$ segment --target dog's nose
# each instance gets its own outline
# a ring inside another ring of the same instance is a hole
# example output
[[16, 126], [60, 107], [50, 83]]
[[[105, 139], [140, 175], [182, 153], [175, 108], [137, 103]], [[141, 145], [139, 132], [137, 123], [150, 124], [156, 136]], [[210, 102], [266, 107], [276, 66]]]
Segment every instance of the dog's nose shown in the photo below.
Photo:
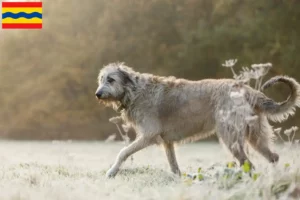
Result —
[[100, 99], [102, 95], [103, 92], [101, 91], [97, 91], [96, 94], [95, 94], [98, 99]]

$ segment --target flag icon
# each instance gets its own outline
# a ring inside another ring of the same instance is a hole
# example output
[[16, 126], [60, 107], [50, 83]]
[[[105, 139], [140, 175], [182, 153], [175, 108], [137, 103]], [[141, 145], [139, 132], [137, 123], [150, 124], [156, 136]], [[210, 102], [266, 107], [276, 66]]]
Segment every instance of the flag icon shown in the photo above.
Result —
[[41, 29], [42, 27], [42, 2], [2, 2], [2, 28], [5, 29]]

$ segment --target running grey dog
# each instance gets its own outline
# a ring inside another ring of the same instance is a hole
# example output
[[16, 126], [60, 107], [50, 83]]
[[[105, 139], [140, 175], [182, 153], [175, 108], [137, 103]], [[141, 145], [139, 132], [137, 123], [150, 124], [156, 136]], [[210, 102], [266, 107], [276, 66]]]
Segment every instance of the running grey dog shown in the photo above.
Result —
[[247, 160], [251, 164], [244, 150], [246, 141], [270, 162], [278, 162], [279, 155], [271, 151], [268, 145], [274, 136], [272, 128], [267, 120], [280, 121], [286, 120], [289, 115], [293, 115], [296, 107], [300, 107], [300, 85], [294, 79], [284, 76], [278, 76], [271, 79], [264, 84], [262, 89], [268, 88], [278, 82], [282, 82], [288, 85], [291, 91], [289, 98], [283, 102], [278, 103], [267, 97], [263, 93], [233, 79], [206, 79], [198, 81], [193, 81], [171, 77], [163, 77], [150, 74], [136, 72], [122, 63], [114, 63], [106, 66], [101, 70], [98, 77], [99, 85], [96, 95], [100, 102], [120, 112], [123, 120], [131, 125], [138, 135], [135, 141], [120, 151], [113, 166], [107, 172], [107, 177], [115, 177], [121, 165], [129, 156], [146, 147], [158, 142], [163, 144], [172, 173], [180, 175], [180, 171], [176, 160], [173, 143], [189, 138], [197, 137], [199, 139], [215, 133], [231, 152], [241, 165]]

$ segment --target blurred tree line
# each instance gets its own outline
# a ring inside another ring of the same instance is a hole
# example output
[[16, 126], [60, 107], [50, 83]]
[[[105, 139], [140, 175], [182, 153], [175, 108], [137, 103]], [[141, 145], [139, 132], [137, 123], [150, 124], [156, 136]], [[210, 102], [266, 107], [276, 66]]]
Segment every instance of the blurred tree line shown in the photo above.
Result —
[[[97, 0], [81, 1], [43, 0], [43, 30], [0, 30], [0, 136], [4, 138], [23, 139], [103, 139], [117, 131], [114, 125], [108, 122], [108, 118], [117, 114], [112, 111], [100, 106], [94, 97], [94, 93], [97, 87], [97, 75], [101, 67], [111, 62], [122, 61], [139, 71], [154, 73], [160, 75], [172, 75], [184, 78], [193, 79], [233, 77], [230, 70], [220, 66], [226, 59], [237, 58], [239, 67], [248, 66], [254, 63], [272, 62], [274, 66], [268, 76], [283, 74], [292, 76], [300, 81], [299, 67], [300, 63], [299, 49], [300, 45], [300, 2], [296, 0], [267, 0], [261, 1], [241, 0]], [[289, 93], [281, 85], [266, 93], [275, 100], [284, 100]], [[300, 124], [300, 109], [298, 114], [283, 124], [276, 125], [287, 127]]]

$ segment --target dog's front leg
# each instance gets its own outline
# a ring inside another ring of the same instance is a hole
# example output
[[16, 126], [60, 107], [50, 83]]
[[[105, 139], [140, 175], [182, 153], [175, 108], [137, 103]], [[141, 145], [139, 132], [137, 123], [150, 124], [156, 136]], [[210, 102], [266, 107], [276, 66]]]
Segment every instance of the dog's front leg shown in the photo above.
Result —
[[178, 175], [181, 176], [181, 173], [179, 168], [178, 165], [175, 154], [174, 145], [172, 142], [165, 142], [163, 143], [167, 157], [171, 170], [173, 173]]
[[143, 136], [142, 136], [138, 138], [128, 146], [123, 148], [119, 153], [117, 157], [115, 162], [111, 168], [107, 171], [106, 176], [107, 178], [111, 178], [115, 176], [118, 172], [121, 165], [129, 156], [144, 148], [148, 146], [152, 143], [150, 138]]

